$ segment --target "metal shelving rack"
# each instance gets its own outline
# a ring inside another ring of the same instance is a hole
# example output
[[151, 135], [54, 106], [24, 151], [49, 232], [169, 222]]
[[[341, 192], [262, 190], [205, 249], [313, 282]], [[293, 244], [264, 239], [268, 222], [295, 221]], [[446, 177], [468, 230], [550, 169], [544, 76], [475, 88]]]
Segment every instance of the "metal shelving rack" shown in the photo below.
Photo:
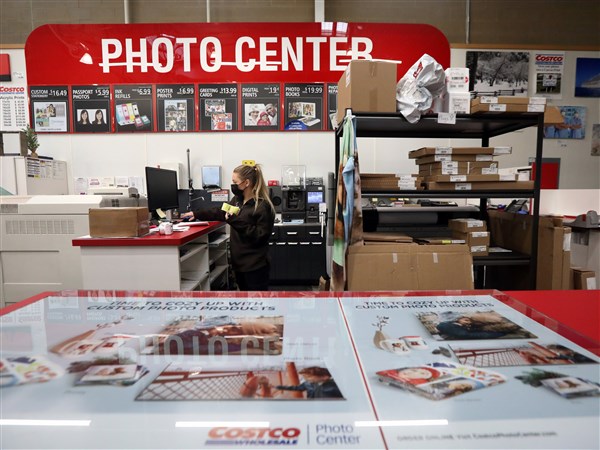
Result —
[[[531, 256], [511, 252], [510, 254], [498, 254], [482, 257], [474, 257], [474, 266], [481, 271], [485, 266], [502, 265], [521, 265], [530, 267], [529, 280], [529, 289], [535, 289], [536, 284], [540, 189], [541, 183], [541, 167], [543, 147], [543, 113], [504, 113], [457, 114], [455, 124], [439, 124], [437, 115], [424, 116], [415, 124], [408, 123], [401, 114], [367, 113], [356, 113], [356, 137], [387, 138], [470, 139], [479, 139], [482, 147], [488, 147], [491, 138], [531, 127], [537, 127], [535, 162], [538, 169], [532, 190], [485, 190], [469, 191], [439, 190], [389, 191], [369, 192], [364, 194], [372, 197], [381, 196], [401, 196], [407, 198], [480, 198], [480, 214], [482, 219], [487, 220], [487, 199], [492, 198], [529, 198], [533, 200], [533, 208], [531, 212], [533, 221]], [[336, 176], [340, 161], [340, 142], [343, 135], [343, 126], [336, 129], [336, 151], [335, 158]]]

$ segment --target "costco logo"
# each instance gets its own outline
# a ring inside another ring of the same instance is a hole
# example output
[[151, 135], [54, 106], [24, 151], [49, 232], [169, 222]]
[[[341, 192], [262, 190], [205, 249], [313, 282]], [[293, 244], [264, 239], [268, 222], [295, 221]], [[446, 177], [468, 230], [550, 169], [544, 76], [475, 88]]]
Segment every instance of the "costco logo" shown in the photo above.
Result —
[[206, 442], [207, 445], [217, 445], [221, 446], [225, 445], [238, 446], [261, 445], [259, 446], [280, 445], [294, 445], [298, 444], [298, 438], [301, 432], [298, 428], [257, 428], [217, 427], [210, 430], [208, 434], [209, 439]]

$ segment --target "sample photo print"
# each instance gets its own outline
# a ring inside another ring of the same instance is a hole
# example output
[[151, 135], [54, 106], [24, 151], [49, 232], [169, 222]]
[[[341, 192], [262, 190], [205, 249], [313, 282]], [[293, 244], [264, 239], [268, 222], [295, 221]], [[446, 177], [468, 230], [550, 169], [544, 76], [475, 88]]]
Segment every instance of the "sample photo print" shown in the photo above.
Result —
[[544, 126], [544, 137], [548, 139], [585, 139], [586, 107], [574, 106], [558, 106], [559, 109], [563, 118], [563, 123]]
[[146, 354], [188, 355], [277, 355], [282, 353], [283, 327], [283, 316], [234, 317], [230, 316], [200, 316], [198, 317], [183, 317], [175, 320], [157, 334], [148, 337], [147, 347], [142, 352]]
[[480, 345], [476, 346], [450, 345], [455, 355], [461, 363], [479, 367], [517, 366], [528, 365], [561, 365], [584, 364], [596, 364], [594, 360], [560, 344], [542, 344], [531, 341], [523, 344], [515, 345]]
[[561, 373], [551, 372], [535, 368], [514, 378], [521, 380], [524, 384], [529, 385], [535, 388], [543, 387], [552, 393], [557, 394], [565, 398], [595, 397], [600, 396], [600, 384], [583, 378], [569, 376]]
[[575, 97], [600, 97], [600, 58], [577, 58], [576, 66]]
[[332, 375], [323, 364], [313, 366], [297, 367], [295, 363], [290, 362], [280, 367], [268, 367], [248, 369], [205, 370], [196, 363], [172, 363], [148, 386], [140, 394], [136, 399], [157, 401], [172, 400], [343, 400], [344, 398]]
[[244, 122], [245, 126], [254, 126], [258, 127], [267, 126], [277, 126], [277, 109], [276, 105], [269, 103], [270, 104], [258, 103], [246, 103], [244, 106]]
[[176, 100], [165, 100], [164, 103], [165, 131], [177, 132], [184, 131], [188, 131], [187, 103], [188, 99], [178, 99]]
[[66, 102], [34, 102], [33, 106], [35, 125], [35, 131], [42, 132], [67, 132], [67, 106]]
[[418, 318], [434, 339], [442, 341], [453, 340], [477, 340], [500, 339], [531, 339], [538, 337], [494, 311], [472, 311], [468, 312], [446, 311], [441, 312], [427, 311], [416, 314]]
[[376, 373], [380, 382], [394, 386], [433, 400], [440, 400], [467, 393], [472, 391], [489, 387], [502, 383], [506, 380], [503, 375], [496, 373], [450, 362], [435, 362], [419, 366], [410, 366], [394, 369], [380, 371]]
[[475, 92], [477, 96], [528, 96], [529, 52], [504, 52], [500, 51], [490, 52], [467, 51], [466, 58], [466, 63], [470, 73], [470, 91]]

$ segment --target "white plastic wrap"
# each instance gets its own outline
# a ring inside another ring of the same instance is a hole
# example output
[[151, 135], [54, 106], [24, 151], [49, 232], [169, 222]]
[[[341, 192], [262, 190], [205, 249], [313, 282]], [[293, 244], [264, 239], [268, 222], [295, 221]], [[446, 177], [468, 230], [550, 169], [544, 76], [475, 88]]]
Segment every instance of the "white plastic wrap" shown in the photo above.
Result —
[[445, 75], [443, 67], [433, 58], [429, 54], [424, 54], [406, 73], [398, 82], [396, 90], [397, 110], [411, 123], [416, 123], [422, 114], [427, 112], [431, 108], [433, 98], [443, 94], [445, 87]]

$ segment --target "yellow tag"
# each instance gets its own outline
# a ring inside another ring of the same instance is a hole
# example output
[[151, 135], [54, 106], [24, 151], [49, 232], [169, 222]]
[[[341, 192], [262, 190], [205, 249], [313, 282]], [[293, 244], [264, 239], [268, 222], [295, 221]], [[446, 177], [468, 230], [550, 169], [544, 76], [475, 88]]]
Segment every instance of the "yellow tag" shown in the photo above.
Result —
[[236, 206], [231, 205], [227, 203], [223, 203], [221, 209], [222, 210], [232, 215], [237, 215], [239, 212], [240, 208]]
[[255, 160], [242, 160], [242, 165], [253, 166], [257, 165], [256, 164]]

